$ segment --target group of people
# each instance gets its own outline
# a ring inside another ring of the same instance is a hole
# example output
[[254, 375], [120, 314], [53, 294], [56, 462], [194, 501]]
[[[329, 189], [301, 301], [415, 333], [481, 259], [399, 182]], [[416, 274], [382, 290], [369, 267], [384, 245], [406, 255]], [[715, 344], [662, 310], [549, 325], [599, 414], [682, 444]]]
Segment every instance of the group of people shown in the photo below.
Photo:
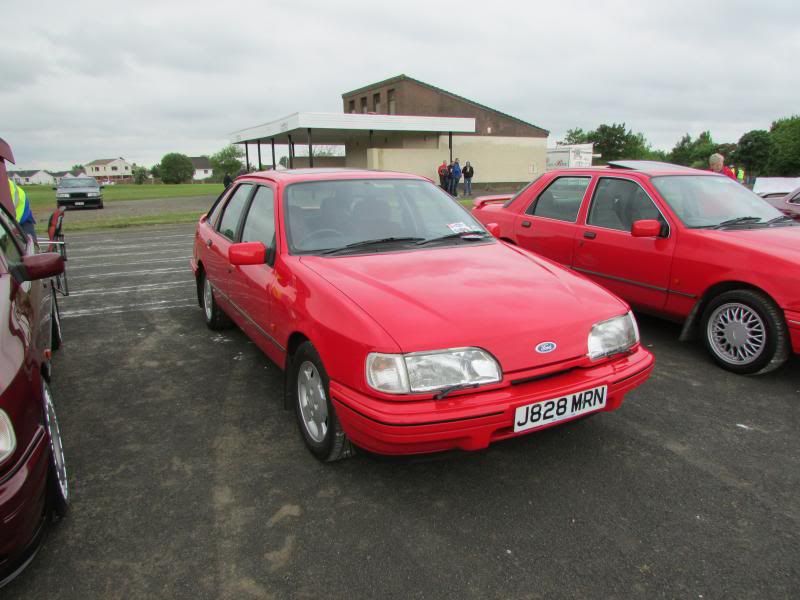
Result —
[[738, 182], [744, 184], [745, 182], [745, 174], [744, 169], [740, 167], [738, 170], [733, 165], [729, 166], [724, 165], [724, 156], [718, 153], [714, 153], [709, 158], [709, 166], [711, 171], [725, 175]]
[[463, 175], [464, 180], [464, 189], [463, 196], [470, 196], [472, 193], [472, 179], [474, 175], [474, 169], [468, 160], [462, 168], [457, 157], [454, 161], [449, 164], [444, 160], [437, 170], [440, 182], [440, 187], [449, 193], [453, 196], [458, 196], [458, 185]]

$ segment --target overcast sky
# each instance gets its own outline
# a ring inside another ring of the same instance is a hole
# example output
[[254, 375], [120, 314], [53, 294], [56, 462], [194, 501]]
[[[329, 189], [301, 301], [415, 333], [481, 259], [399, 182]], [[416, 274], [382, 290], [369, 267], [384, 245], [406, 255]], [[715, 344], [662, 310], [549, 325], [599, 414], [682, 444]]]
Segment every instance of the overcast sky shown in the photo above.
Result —
[[0, 136], [12, 145], [19, 168], [69, 168], [72, 164], [119, 156], [149, 167], [170, 150], [195, 155], [214, 153], [227, 143], [230, 132], [300, 111], [342, 111], [341, 93], [403, 73], [490, 106], [550, 130], [550, 146], [572, 127], [592, 128], [603, 122], [623, 122], [649, 139], [656, 148], [670, 149], [683, 134], [710, 129], [715, 141], [735, 141], [747, 130], [768, 127], [774, 119], [800, 113], [800, 1], [685, 2], [681, 0], [507, 2], [500, 0], [441, 2], [407, 0], [392, 2], [275, 0], [211, 2], [159, 1], [31, 0], [0, 8], [4, 27], [0, 42]]

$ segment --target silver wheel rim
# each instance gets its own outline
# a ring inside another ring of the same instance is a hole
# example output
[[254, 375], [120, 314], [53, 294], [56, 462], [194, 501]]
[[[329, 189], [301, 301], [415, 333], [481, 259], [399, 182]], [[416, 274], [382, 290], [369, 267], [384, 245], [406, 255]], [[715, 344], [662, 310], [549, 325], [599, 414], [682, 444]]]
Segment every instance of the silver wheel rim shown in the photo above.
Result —
[[57, 307], [54, 299], [53, 313], [52, 318], [54, 322], [56, 338], [60, 341], [62, 340], [62, 335], [60, 319]]
[[304, 426], [310, 438], [317, 443], [321, 443], [325, 440], [328, 430], [328, 411], [327, 400], [322, 379], [315, 365], [309, 361], [304, 361], [300, 366], [298, 374], [297, 385], [298, 401]]
[[56, 415], [48, 387], [44, 385], [46, 420], [46, 425], [49, 437], [52, 457], [60, 493], [63, 499], [67, 501], [69, 497], [68, 482], [67, 473], [64, 454], [60, 432]]
[[751, 364], [759, 358], [765, 350], [767, 337], [765, 324], [762, 318], [750, 307], [741, 303], [726, 303], [716, 308], [710, 316], [707, 326], [707, 335], [712, 349], [716, 356], [727, 363], [744, 366]]
[[207, 320], [211, 321], [212, 317], [213, 295], [212, 288], [210, 282], [207, 277], [204, 278], [203, 293], [203, 306]]

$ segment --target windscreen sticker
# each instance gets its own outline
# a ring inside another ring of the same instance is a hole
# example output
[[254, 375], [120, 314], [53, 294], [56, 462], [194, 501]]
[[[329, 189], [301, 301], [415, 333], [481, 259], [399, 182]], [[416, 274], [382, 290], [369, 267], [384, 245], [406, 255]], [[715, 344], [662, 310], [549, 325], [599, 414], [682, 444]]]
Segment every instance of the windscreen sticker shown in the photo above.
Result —
[[447, 225], [450, 230], [454, 233], [465, 233], [475, 231], [463, 222], [457, 222], [453, 223]]

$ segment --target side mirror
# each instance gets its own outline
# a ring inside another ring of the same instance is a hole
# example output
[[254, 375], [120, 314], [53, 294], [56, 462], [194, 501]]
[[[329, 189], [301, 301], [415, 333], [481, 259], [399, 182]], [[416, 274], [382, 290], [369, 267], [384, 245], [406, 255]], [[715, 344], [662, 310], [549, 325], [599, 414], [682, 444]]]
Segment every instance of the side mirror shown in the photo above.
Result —
[[489, 223], [485, 225], [486, 230], [494, 237], [499, 238], [501, 234], [500, 227], [498, 223]]
[[633, 237], [656, 237], [660, 236], [662, 227], [660, 221], [653, 219], [645, 219], [633, 222], [631, 229], [631, 233]]
[[229, 246], [228, 257], [229, 261], [232, 265], [239, 266], [265, 264], [267, 252], [266, 246], [261, 242], [244, 242], [235, 244]]
[[63, 257], [59, 253], [52, 252], [32, 255], [26, 255], [22, 257], [22, 263], [16, 270], [19, 280], [24, 281], [32, 281], [54, 277], [64, 272], [65, 266]]

